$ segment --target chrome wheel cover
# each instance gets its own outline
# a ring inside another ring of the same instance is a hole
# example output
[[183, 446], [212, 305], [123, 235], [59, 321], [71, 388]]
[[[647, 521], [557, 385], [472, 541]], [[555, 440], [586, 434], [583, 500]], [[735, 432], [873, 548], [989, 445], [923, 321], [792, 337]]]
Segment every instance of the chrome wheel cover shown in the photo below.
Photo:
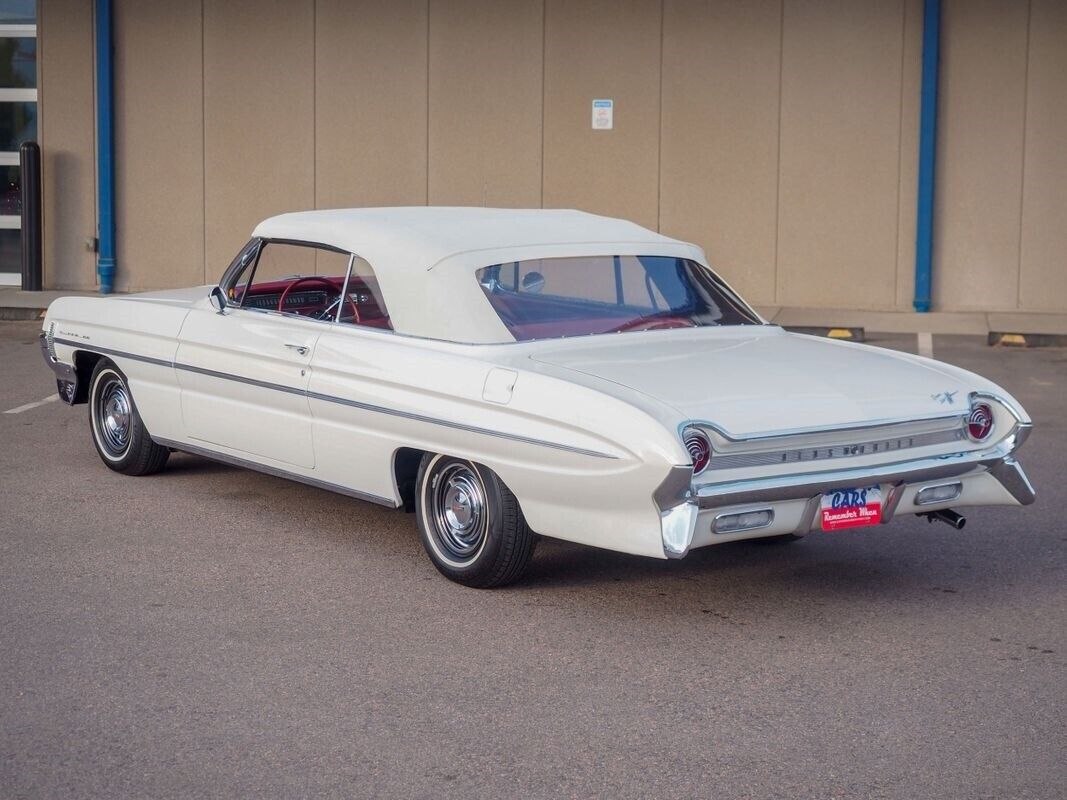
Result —
[[102, 385], [98, 388], [94, 412], [98, 438], [104, 449], [114, 456], [121, 456], [128, 448], [130, 444], [132, 424], [132, 405], [127, 388], [118, 378], [109, 376], [102, 381]]
[[485, 542], [488, 529], [488, 517], [485, 490], [480, 478], [473, 468], [463, 463], [450, 463], [435, 476], [430, 493], [430, 518], [435, 536], [448, 557], [461, 562], [471, 562], [480, 551]]

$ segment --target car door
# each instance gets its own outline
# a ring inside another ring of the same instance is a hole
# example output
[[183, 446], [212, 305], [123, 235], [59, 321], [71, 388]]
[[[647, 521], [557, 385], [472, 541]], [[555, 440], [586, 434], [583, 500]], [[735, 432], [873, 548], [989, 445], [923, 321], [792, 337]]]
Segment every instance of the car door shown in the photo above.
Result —
[[381, 407], [396, 410], [410, 403], [405, 386], [398, 384], [393, 372], [402, 373], [415, 386], [424, 378], [420, 362], [406, 369], [411, 349], [393, 335], [387, 307], [371, 265], [357, 255], [353, 261], [344, 302], [337, 321], [325, 329], [318, 343], [313, 364], [315, 371], [309, 388], [310, 402], [314, 420], [314, 438], [317, 457], [317, 478], [346, 487], [369, 498], [389, 505], [396, 500], [392, 469], [392, 461], [400, 438], [397, 432], [408, 424], [404, 417], [381, 412]]
[[[315, 296], [319, 292], [328, 300], [327, 282], [344, 280], [329, 273], [337, 269], [332, 258], [320, 257], [319, 249], [303, 243], [262, 241], [244, 271], [234, 275], [224, 290], [231, 300], [222, 314], [207, 302], [190, 312], [181, 331], [176, 358], [183, 420], [188, 438], [211, 449], [250, 455], [256, 460], [313, 469], [315, 465], [311, 415], [307, 393], [311, 372], [311, 362], [319, 336], [326, 326], [317, 316], [325, 308]], [[348, 256], [328, 251], [343, 266]]]
[[310, 362], [321, 327], [310, 320], [291, 320], [280, 314], [238, 309], [220, 315], [210, 308], [191, 311], [183, 328], [176, 359], [184, 427], [189, 437], [204, 443], [307, 468], [314, 468], [310, 412], [306, 393], [310, 374]]

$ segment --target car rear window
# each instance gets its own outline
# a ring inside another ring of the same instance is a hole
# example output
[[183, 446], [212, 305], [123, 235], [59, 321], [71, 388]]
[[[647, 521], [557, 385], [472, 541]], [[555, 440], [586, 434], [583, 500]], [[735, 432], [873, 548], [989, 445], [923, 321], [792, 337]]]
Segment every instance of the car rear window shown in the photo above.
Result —
[[660, 256], [597, 256], [528, 260], [491, 265], [477, 271], [478, 281], [496, 313], [517, 341], [619, 332], [657, 330], [674, 328], [761, 324], [758, 316], [711, 271], [692, 260]]

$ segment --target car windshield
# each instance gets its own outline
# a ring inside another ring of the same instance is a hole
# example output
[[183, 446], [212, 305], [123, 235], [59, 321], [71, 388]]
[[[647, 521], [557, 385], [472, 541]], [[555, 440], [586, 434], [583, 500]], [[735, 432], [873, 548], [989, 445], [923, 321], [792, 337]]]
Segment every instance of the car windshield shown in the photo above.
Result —
[[660, 256], [599, 256], [529, 260], [498, 264], [477, 271], [478, 281], [496, 313], [517, 341], [629, 331], [643, 331], [676, 328], [762, 324], [754, 312], [708, 269], [691, 260]]

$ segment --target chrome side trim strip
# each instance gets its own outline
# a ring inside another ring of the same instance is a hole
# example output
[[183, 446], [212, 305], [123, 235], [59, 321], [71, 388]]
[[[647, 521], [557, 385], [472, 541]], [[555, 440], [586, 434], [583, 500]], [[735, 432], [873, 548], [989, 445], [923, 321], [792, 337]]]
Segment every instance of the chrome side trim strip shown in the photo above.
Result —
[[292, 387], [262, 381], [237, 375], [140, 355], [65, 339], [55, 339], [56, 343], [79, 349], [185, 371], [225, 380], [229, 380], [264, 389], [278, 391], [377, 413], [385, 414], [481, 435], [491, 436], [521, 443], [544, 447], [591, 457], [615, 460], [616, 456], [601, 452], [550, 441], [482, 428], [448, 420], [432, 417]]
[[341, 494], [394, 509], [399, 508], [399, 504], [390, 499], [313, 478], [297, 473], [190, 444], [156, 437], [152, 437], [156, 444], [223, 463], [306, 484], [316, 488]]
[[126, 358], [133, 360], [158, 366], [173, 367], [175, 366], [172, 361], [134, 354], [83, 342], [58, 338], [53, 339], [55, 344], [60, 344], [83, 350], [99, 353], [105, 355], [109, 355]]
[[305, 390], [293, 387], [267, 382], [223, 372], [182, 364], [176, 362], [172, 364], [175, 369], [202, 375], [240, 383], [260, 388], [301, 396], [308, 394]]
[[426, 416], [418, 414], [309, 391], [306, 395], [311, 399], [315, 399], [378, 413], [441, 426], [472, 433], [497, 437], [529, 444], [537, 445], [600, 458], [615, 459], [615, 456], [572, 446], [532, 438], [520, 435], [500, 432], [456, 422]]

